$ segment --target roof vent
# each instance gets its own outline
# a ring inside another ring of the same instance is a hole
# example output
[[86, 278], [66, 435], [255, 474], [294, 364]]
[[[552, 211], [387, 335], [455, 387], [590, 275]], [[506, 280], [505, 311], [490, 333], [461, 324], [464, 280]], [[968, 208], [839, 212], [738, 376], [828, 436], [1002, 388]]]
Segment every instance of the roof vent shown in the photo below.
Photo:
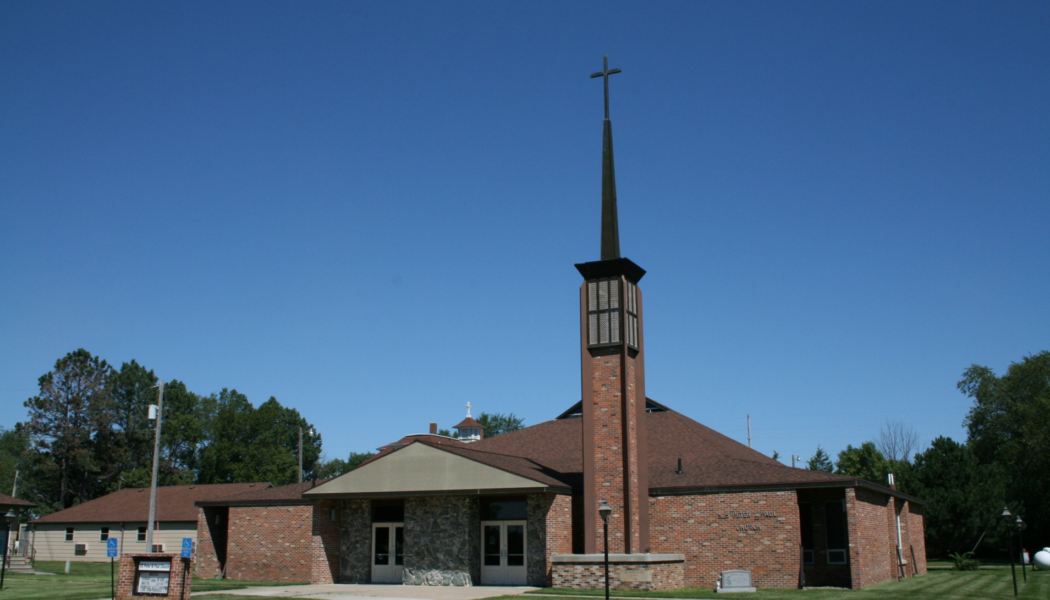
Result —
[[255, 485], [255, 483], [251, 483], [250, 485], [249, 483], [249, 487], [254, 487]]
[[678, 465], [677, 470], [674, 472], [679, 475], [683, 474], [682, 463], [682, 459], [678, 457]]

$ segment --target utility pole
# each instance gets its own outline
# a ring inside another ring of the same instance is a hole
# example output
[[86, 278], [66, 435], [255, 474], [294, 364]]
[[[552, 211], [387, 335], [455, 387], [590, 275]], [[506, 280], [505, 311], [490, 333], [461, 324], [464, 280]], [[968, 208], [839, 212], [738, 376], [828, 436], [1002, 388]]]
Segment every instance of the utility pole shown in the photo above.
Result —
[[14, 476], [14, 482], [11, 496], [14, 498], [18, 497], [17, 496], [17, 487], [19, 472], [20, 471], [16, 470]]
[[298, 483], [302, 483], [303, 479], [303, 431], [302, 427], [299, 427], [298, 430], [299, 435], [298, 440], [298, 463], [299, 461], [298, 470]]
[[163, 412], [163, 401], [164, 381], [160, 380], [158, 385], [159, 389], [159, 395], [158, 404], [156, 408], [156, 420], [155, 441], [152, 470], [150, 500], [148, 521], [146, 536], [147, 553], [152, 553], [154, 548], [153, 541], [153, 534], [155, 521], [157, 486], [162, 418]]

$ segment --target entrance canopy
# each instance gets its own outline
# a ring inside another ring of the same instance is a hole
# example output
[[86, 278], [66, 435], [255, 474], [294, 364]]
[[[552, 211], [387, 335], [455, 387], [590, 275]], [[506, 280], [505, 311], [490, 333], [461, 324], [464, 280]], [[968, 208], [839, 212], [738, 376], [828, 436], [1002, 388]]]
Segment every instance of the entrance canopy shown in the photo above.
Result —
[[304, 493], [303, 497], [318, 498], [378, 497], [385, 496], [550, 492], [570, 493], [570, 487], [547, 473], [538, 465], [527, 459], [472, 450], [415, 442], [376, 459]]

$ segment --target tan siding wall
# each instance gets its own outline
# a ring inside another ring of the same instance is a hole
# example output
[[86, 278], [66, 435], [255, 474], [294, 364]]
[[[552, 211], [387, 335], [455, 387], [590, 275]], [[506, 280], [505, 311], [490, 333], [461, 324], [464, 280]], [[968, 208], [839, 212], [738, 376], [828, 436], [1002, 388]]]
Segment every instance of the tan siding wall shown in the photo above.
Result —
[[[121, 553], [142, 553], [146, 551], [146, 543], [137, 541], [137, 532], [139, 527], [145, 527], [147, 523], [125, 523], [122, 536], [121, 523], [74, 523], [72, 524], [37, 524], [35, 535], [31, 533], [28, 537], [33, 543], [36, 551], [35, 559], [43, 561], [66, 561], [107, 562], [106, 541], [99, 540], [102, 527], [109, 527], [110, 537], [118, 539]], [[182, 539], [189, 536], [196, 543], [197, 535], [196, 522], [160, 523], [160, 530], [154, 532], [154, 544], [163, 544], [166, 552], [181, 552]], [[84, 543], [88, 546], [86, 556], [76, 556], [74, 551], [75, 545]], [[66, 527], [74, 527], [74, 541], [65, 541]]]

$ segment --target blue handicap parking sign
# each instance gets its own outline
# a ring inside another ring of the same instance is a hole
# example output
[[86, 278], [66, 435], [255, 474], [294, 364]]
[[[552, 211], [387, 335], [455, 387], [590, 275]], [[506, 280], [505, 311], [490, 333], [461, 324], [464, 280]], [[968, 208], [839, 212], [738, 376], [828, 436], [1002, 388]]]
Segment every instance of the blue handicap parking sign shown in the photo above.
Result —
[[182, 551], [181, 556], [184, 558], [190, 558], [192, 554], [193, 546], [193, 542], [192, 538], [182, 538]]
[[108, 538], [107, 541], [107, 557], [114, 558], [118, 556], [118, 540], [115, 538]]

